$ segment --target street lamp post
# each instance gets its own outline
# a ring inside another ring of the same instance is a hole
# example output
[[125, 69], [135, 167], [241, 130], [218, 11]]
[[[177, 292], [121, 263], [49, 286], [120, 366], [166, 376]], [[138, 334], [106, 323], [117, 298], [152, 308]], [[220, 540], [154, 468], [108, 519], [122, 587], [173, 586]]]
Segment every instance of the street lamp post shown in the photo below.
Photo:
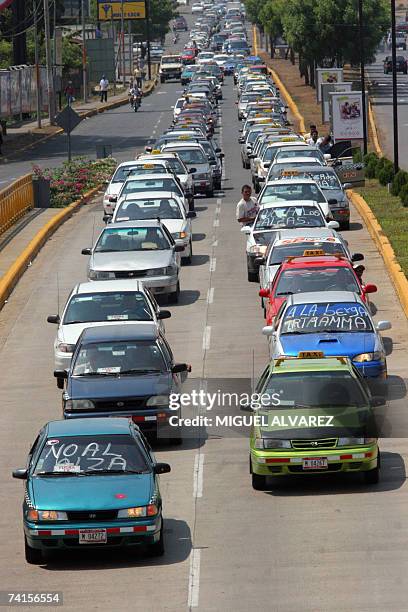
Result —
[[81, 10], [82, 32], [82, 66], [83, 88], [83, 102], [87, 104], [87, 75], [86, 54], [86, 47], [85, 42], [86, 38], [85, 23], [85, 0], [81, 0]]
[[396, 59], [396, 29], [395, 6], [395, 0], [391, 0], [391, 21], [392, 55], [392, 72], [393, 94], [393, 131], [394, 153], [394, 169], [396, 173], [399, 168], [399, 154], [398, 131], [398, 99], [397, 82]]
[[35, 62], [36, 88], [36, 98], [37, 120], [37, 127], [41, 129], [41, 82], [40, 73], [39, 58], [38, 35], [38, 30], [37, 26], [38, 18], [37, 12], [38, 8], [35, 0], [33, 0], [33, 8], [34, 30], [34, 40]]
[[364, 154], [367, 154], [367, 129], [366, 106], [365, 76], [364, 53], [364, 43], [363, 20], [363, 0], [358, 0], [359, 26], [359, 36], [360, 58], [360, 75], [362, 95], [362, 110], [363, 132], [363, 148]]
[[55, 116], [54, 93], [53, 72], [51, 59], [50, 36], [49, 4], [49, 0], [44, 0], [44, 20], [45, 40], [46, 62], [47, 77], [48, 99], [48, 110], [50, 125], [54, 125], [55, 121], [54, 114]]

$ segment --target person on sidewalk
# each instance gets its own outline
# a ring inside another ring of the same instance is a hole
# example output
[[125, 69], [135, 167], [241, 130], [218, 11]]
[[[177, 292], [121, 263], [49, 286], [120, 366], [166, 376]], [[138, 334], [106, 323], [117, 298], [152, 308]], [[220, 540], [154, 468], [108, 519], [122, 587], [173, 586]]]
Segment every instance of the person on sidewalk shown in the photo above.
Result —
[[71, 106], [75, 99], [74, 94], [75, 93], [72, 81], [69, 81], [66, 87], [65, 88], [64, 93], [66, 97], [68, 107], [69, 106]]
[[103, 75], [100, 82], [100, 99], [101, 103], [103, 102], [107, 103], [107, 96], [108, 92], [109, 82], [105, 75]]
[[252, 224], [259, 210], [259, 207], [256, 199], [252, 195], [252, 188], [248, 185], [244, 184], [241, 190], [242, 198], [238, 203], [236, 209], [236, 218], [239, 223], [243, 226], [248, 224]]
[[311, 132], [311, 137], [305, 142], [310, 145], [314, 145], [318, 144], [318, 132], [319, 131], [315, 130]]
[[314, 124], [310, 124], [309, 127], [309, 133], [305, 134], [304, 137], [306, 141], [310, 139], [312, 135], [312, 132], [317, 131], [317, 126]]

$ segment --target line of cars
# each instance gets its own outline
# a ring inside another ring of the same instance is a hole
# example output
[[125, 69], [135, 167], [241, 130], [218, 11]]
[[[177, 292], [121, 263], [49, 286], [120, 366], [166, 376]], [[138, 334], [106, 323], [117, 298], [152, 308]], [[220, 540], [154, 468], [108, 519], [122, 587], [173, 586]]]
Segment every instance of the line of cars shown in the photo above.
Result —
[[83, 249], [82, 254], [88, 257], [87, 281], [76, 283], [61, 311], [48, 316], [48, 322], [57, 326], [54, 348], [55, 365], [54, 376], [62, 395], [62, 420], [48, 423], [41, 429], [30, 450], [26, 466], [13, 472], [14, 477], [25, 481], [23, 519], [26, 562], [40, 564], [47, 554], [57, 550], [99, 547], [136, 549], [142, 546], [152, 555], [162, 555], [164, 551], [162, 506], [158, 476], [170, 471], [169, 464], [157, 462], [147, 439], [174, 445], [182, 443], [181, 427], [171, 426], [170, 416], [180, 421], [180, 411], [170, 407], [170, 397], [180, 392], [191, 368], [188, 364], [177, 362], [166, 338], [164, 320], [171, 316], [171, 312], [160, 307], [159, 302], [179, 302], [181, 264], [191, 264], [195, 199], [199, 195], [212, 196], [221, 183], [223, 154], [213, 137], [219, 118], [219, 93], [222, 83], [221, 75], [205, 74], [205, 61], [200, 77], [188, 87], [172, 123], [153, 146], [118, 166], [107, 186], [103, 201], [105, 225], [92, 246]]
[[239, 137], [243, 167], [249, 169], [258, 199], [259, 209], [252, 223], [244, 223], [241, 229], [246, 238], [248, 281], [260, 283], [259, 295], [266, 323], [262, 332], [267, 337], [270, 359], [255, 388], [257, 397], [266, 394], [265, 405], [247, 408], [255, 411], [257, 417], [251, 429], [249, 467], [254, 489], [263, 490], [270, 486], [268, 478], [295, 474], [360, 472], [369, 485], [379, 481], [380, 459], [374, 408], [383, 405], [387, 372], [385, 346], [380, 333], [392, 328], [389, 321], [373, 321], [370, 295], [378, 290], [376, 286], [363, 280], [363, 254], [350, 252], [347, 241], [338, 229], [349, 229], [350, 214], [346, 191], [349, 185], [340, 183], [329, 154], [324, 155], [316, 146], [310, 145], [292, 129], [276, 88], [267, 74], [255, 73], [248, 62], [236, 72], [238, 99], [238, 119], [244, 122]]

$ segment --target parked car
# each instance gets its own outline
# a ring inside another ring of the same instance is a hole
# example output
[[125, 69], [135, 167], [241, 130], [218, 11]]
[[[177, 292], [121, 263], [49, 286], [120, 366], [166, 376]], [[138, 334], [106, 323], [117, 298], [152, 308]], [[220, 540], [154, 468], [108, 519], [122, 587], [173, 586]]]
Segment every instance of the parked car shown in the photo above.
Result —
[[[396, 56], [396, 71], [407, 75], [408, 69], [408, 64], [406, 59], [402, 56]], [[384, 73], [385, 74], [391, 73], [393, 65], [392, 60], [392, 56], [386, 56], [383, 63]]]

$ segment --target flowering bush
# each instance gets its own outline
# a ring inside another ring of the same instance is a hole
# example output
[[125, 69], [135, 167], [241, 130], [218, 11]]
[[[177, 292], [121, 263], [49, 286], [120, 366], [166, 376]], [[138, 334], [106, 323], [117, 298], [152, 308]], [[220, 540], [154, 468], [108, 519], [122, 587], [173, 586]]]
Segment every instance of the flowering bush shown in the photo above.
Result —
[[69, 162], [64, 162], [61, 167], [41, 169], [38, 165], [33, 165], [33, 174], [38, 177], [50, 180], [51, 200], [51, 207], [65, 207], [81, 197], [83, 194], [109, 180], [117, 164], [116, 160], [112, 158], [107, 158], [95, 161], [82, 157], [78, 157]]

